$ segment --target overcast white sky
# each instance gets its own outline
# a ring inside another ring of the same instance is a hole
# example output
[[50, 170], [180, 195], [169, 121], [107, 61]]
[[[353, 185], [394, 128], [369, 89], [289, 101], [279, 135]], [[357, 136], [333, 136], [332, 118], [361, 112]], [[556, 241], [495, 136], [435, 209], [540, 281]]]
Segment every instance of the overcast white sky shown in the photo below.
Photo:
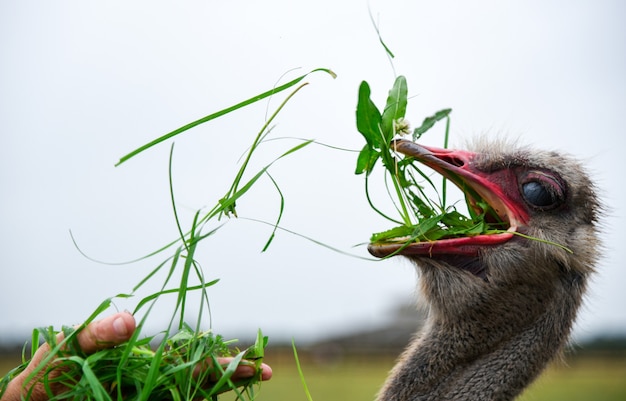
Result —
[[[97, 259], [115, 262], [132, 259], [156, 249], [176, 236], [168, 195], [167, 170], [168, 145], [160, 146], [120, 167], [112, 167], [121, 155], [172, 129], [272, 87], [283, 74], [297, 67], [283, 81], [316, 67], [329, 67], [339, 75], [336, 81], [320, 73], [284, 110], [272, 135], [304, 137], [355, 150], [362, 146], [353, 118], [359, 81], [368, 80], [380, 104], [395, 77], [369, 19], [366, 1], [267, 2], [163, 1], [25, 1], [0, 3], [0, 155], [2, 276], [0, 282], [0, 335], [26, 339], [34, 326], [78, 323], [87, 317], [104, 298], [129, 290], [162, 258], [120, 267], [93, 263], [79, 254], [68, 235], [71, 229], [84, 252]], [[575, 331], [578, 338], [610, 331], [626, 332], [625, 206], [623, 117], [626, 110], [626, 31], [623, 24], [626, 8], [622, 1], [438, 2], [373, 0], [369, 3], [386, 42], [396, 54], [395, 71], [407, 76], [411, 96], [407, 118], [415, 123], [440, 108], [452, 107], [452, 144], [460, 144], [477, 134], [520, 138], [522, 143], [569, 152], [588, 162], [607, 207], [604, 257]], [[204, 244], [198, 256], [208, 278], [222, 279], [210, 292], [214, 330], [230, 336], [251, 337], [260, 326], [271, 338], [309, 339], [383, 323], [394, 306], [414, 296], [415, 272], [408, 263], [398, 260], [374, 263], [342, 255], [282, 232], [267, 253], [259, 253], [270, 229], [247, 221], [232, 221]], [[367, 207], [361, 178], [353, 175], [354, 155], [311, 146], [272, 168], [286, 198], [284, 227], [366, 257], [365, 248], [350, 248], [389, 226]], [[213, 204], [224, 194], [236, 171], [238, 159], [263, 123], [268, 103], [263, 102], [177, 137], [174, 164], [176, 195], [186, 223], [197, 208]], [[278, 197], [267, 182], [238, 205], [240, 215], [272, 220], [278, 211]], [[296, 142], [279, 142], [266, 146], [255, 163], [257, 168]], [[137, 299], [115, 302], [120, 309], [132, 309]], [[436, 133], [423, 138], [430, 145], [442, 145]]]

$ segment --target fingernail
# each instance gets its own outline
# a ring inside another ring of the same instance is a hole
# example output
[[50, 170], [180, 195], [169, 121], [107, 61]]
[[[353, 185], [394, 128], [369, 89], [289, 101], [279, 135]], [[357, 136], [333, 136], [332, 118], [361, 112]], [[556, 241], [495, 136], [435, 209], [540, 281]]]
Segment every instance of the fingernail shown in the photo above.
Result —
[[116, 335], [121, 338], [126, 336], [128, 333], [127, 327], [125, 322], [123, 318], [119, 317], [114, 320], [113, 324], [113, 328]]

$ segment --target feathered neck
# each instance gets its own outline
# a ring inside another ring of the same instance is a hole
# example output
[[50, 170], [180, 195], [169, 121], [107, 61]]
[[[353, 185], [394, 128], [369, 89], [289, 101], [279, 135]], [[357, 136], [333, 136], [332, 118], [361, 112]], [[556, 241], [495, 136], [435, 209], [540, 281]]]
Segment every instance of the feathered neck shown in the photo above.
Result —
[[[571, 273], [561, 278], [551, 297], [541, 300], [545, 303], [543, 311], [530, 320], [525, 325], [504, 330], [502, 335], [496, 332], [490, 321], [481, 322], [475, 314], [466, 321], [446, 322], [436, 316], [430, 316], [425, 327], [404, 352], [379, 394], [378, 401], [459, 400], [511, 400], [521, 393], [523, 389], [535, 379], [552, 359], [560, 352], [567, 341], [584, 291], [584, 281], [581, 276]], [[530, 313], [519, 309], [518, 314]], [[511, 325], [516, 326], [517, 322], [512, 320]]]

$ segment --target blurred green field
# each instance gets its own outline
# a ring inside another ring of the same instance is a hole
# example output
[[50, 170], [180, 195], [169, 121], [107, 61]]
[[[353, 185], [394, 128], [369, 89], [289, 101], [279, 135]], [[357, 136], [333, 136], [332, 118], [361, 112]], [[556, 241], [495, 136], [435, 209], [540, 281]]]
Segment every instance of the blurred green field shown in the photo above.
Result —
[[[561, 364], [551, 366], [518, 400], [523, 401], [549, 401], [561, 400], [576, 401], [626, 401], [626, 358], [579, 358], [568, 361], [568, 366]], [[321, 401], [367, 401], [372, 400], [394, 362], [392, 357], [354, 357], [321, 363], [302, 355], [303, 370], [308, 387], [314, 400]], [[306, 401], [306, 396], [292, 356], [286, 353], [273, 354], [270, 349], [265, 360], [273, 367], [274, 375], [272, 380], [263, 384], [258, 393], [257, 401]], [[19, 357], [0, 358], [0, 376], [4, 374], [19, 363]], [[220, 400], [233, 400], [233, 395], [223, 395]]]
[[[563, 364], [553, 365], [518, 398], [519, 401], [557, 401], [561, 400], [576, 401], [626, 401], [626, 359], [593, 359], [577, 359], [568, 362], [568, 367]], [[378, 389], [381, 385], [394, 362], [393, 358], [382, 358], [368, 359], [361, 357], [348, 359], [332, 364], [318, 364], [312, 361], [303, 361], [303, 370], [308, 387], [314, 400], [322, 401], [373, 400]], [[272, 355], [268, 354], [266, 358], [273, 368], [274, 378], [269, 382], [262, 384], [257, 401], [306, 401], [306, 397], [292, 357], [272, 361]]]

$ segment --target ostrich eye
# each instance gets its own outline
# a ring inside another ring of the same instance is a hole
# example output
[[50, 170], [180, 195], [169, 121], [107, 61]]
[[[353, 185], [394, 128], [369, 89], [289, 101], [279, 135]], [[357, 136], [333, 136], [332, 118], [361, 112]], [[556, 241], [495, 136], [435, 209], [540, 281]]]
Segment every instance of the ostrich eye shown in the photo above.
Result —
[[542, 207], [546, 207], [554, 204], [556, 200], [549, 190], [540, 183], [535, 181], [531, 181], [526, 183], [522, 186], [525, 199], [530, 203], [536, 206]]
[[564, 202], [564, 191], [560, 182], [553, 177], [540, 172], [531, 172], [524, 179], [521, 186], [521, 191], [526, 202], [530, 205], [536, 208], [545, 210], [554, 208], [560, 205]]

